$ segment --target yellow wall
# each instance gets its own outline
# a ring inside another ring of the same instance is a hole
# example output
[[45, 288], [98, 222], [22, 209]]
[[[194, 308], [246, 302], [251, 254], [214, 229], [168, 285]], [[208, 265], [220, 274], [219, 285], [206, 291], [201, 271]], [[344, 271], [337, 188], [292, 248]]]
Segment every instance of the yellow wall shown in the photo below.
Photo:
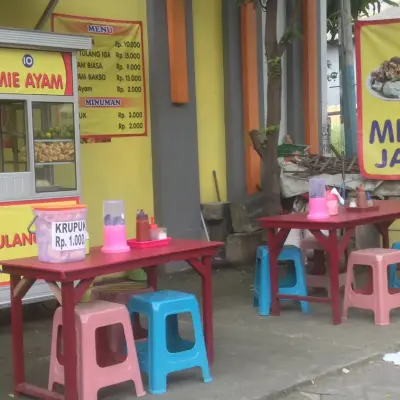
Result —
[[400, 220], [396, 220], [389, 228], [389, 235], [390, 245], [391, 245], [396, 242], [399, 242], [400, 240]]
[[226, 175], [224, 105], [223, 47], [222, 40], [222, 0], [193, 0], [194, 38], [196, 88], [198, 138], [201, 202], [217, 201], [217, 197], [213, 181], [212, 171], [216, 169], [222, 200], [226, 200]]
[[[82, 201], [89, 206], [88, 225], [92, 244], [100, 244], [102, 240], [102, 201], [106, 199], [121, 199], [125, 200], [126, 215], [128, 223], [128, 235], [133, 237], [135, 226], [135, 213], [138, 208], [145, 208], [151, 215], [153, 211], [153, 201], [151, 147], [150, 137], [139, 138], [114, 139], [111, 143], [99, 144], [88, 144], [81, 146], [82, 192]], [[54, 12], [82, 16], [127, 20], [142, 20], [146, 28], [146, 0], [119, 0], [109, 1], [87, 0], [60, 0]], [[0, 25], [24, 29], [33, 29], [40, 17], [49, 0], [2, 0], [0, 18]], [[144, 28], [144, 40], [147, 49], [147, 30]], [[148, 60], [146, 51], [146, 75], [148, 78]]]

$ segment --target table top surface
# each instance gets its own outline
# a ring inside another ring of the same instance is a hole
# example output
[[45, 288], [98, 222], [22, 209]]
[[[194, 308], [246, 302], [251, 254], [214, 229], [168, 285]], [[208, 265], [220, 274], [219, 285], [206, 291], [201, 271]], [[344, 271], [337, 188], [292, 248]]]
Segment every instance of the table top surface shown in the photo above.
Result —
[[379, 205], [379, 210], [369, 211], [347, 211], [345, 208], [341, 207], [338, 215], [322, 220], [308, 220], [306, 212], [289, 214], [270, 217], [260, 218], [259, 220], [263, 228], [287, 228], [310, 229], [321, 229], [326, 230], [333, 229], [337, 229], [395, 220], [400, 218], [400, 202], [392, 200], [382, 200], [375, 203]]
[[180, 239], [172, 239], [168, 245], [144, 249], [132, 249], [131, 251], [123, 253], [105, 254], [101, 252], [101, 247], [92, 247], [90, 253], [84, 260], [77, 262], [56, 264], [40, 262], [37, 257], [24, 258], [2, 261], [0, 263], [3, 267], [4, 272], [11, 273], [13, 269], [23, 270], [33, 272], [53, 273], [62, 276], [74, 273], [96, 269], [108, 268], [113, 266], [126, 264], [127, 266], [137, 264], [144, 261], [151, 263], [154, 259], [154, 266], [163, 262], [156, 262], [163, 258], [176, 256], [176, 260], [183, 260], [196, 257], [195, 252], [198, 256], [207, 255], [212, 256], [223, 243]]

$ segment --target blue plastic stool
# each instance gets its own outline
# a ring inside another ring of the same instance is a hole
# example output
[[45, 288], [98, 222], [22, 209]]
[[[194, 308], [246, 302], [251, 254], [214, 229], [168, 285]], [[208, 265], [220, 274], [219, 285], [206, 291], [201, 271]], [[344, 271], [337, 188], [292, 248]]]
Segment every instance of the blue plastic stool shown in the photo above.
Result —
[[[392, 263], [389, 267], [389, 288], [398, 289], [400, 288], [400, 278], [397, 277], [397, 265]], [[396, 242], [392, 244], [392, 249], [400, 250], [400, 242]]]
[[[194, 295], [175, 291], [158, 291], [153, 293], [148, 293], [132, 296], [127, 306], [130, 314], [141, 314], [148, 317], [148, 340], [136, 342], [136, 346], [141, 370], [147, 374], [149, 379], [149, 391], [154, 394], [161, 394], [167, 391], [167, 374], [196, 367], [201, 367], [204, 382], [208, 383], [212, 381], [209, 368], [198, 303]], [[190, 313], [193, 321], [195, 342], [184, 340], [179, 336], [178, 319], [177, 315], [182, 313]]]
[[[256, 266], [254, 286], [254, 307], [258, 307], [258, 314], [262, 316], [270, 315], [271, 299], [270, 267], [269, 264], [269, 250], [267, 246], [259, 246], [257, 250], [256, 261]], [[301, 250], [294, 246], [284, 246], [278, 258], [279, 261], [293, 260], [294, 264], [294, 270], [290, 269], [286, 277], [279, 282], [279, 294], [307, 296], [307, 291], [304, 267], [302, 257]], [[309, 303], [304, 301], [300, 301], [302, 313], [310, 313]]]

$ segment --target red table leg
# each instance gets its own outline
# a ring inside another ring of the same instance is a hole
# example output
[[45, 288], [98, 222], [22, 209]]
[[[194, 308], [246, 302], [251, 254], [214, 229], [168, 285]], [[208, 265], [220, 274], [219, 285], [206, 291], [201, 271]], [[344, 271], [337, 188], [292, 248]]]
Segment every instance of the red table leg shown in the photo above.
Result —
[[63, 328], [64, 361], [65, 379], [65, 400], [78, 400], [77, 371], [77, 349], [76, 342], [75, 319], [75, 294], [73, 282], [62, 282], [62, 306]]
[[14, 389], [14, 394], [18, 396], [17, 386], [25, 382], [24, 350], [23, 335], [23, 324], [22, 301], [21, 296], [14, 296], [13, 294], [16, 287], [21, 280], [20, 276], [11, 275], [10, 279], [11, 289], [10, 295], [11, 297], [11, 323], [12, 329], [13, 367]]
[[203, 310], [203, 326], [208, 358], [211, 365], [214, 360], [214, 345], [213, 336], [212, 295], [212, 276], [211, 257], [202, 257], [203, 270], [202, 277], [202, 288]]
[[389, 229], [390, 225], [395, 221], [390, 221], [381, 223], [375, 225], [382, 237], [382, 247], [385, 248], [390, 248], [389, 235]]
[[267, 241], [269, 253], [270, 278], [271, 288], [271, 315], [276, 316], [280, 316], [280, 307], [279, 300], [277, 296], [279, 289], [278, 264], [278, 257], [282, 249], [288, 235], [291, 229], [282, 229], [275, 235], [275, 229], [271, 228], [267, 230]]
[[345, 250], [351, 238], [354, 234], [354, 227], [353, 227], [346, 230], [345, 234], [342, 236], [340, 242], [338, 239], [336, 230], [330, 230], [327, 238], [320, 230], [310, 230], [310, 231], [323, 247], [329, 256], [330, 279], [331, 291], [331, 300], [333, 319], [333, 324], [337, 325], [341, 323], [340, 296], [339, 280], [340, 266], [340, 261], [341, 255]]
[[203, 327], [206, 346], [209, 363], [212, 364], [214, 360], [214, 347], [213, 332], [212, 299], [212, 273], [211, 256], [203, 256], [200, 261], [197, 259], [190, 259], [186, 261], [194, 270], [200, 274], [202, 281], [202, 289], [203, 311]]
[[148, 281], [148, 287], [150, 287], [154, 289], [155, 290], [157, 290], [158, 286], [158, 281], [157, 266], [153, 266], [151, 267], [145, 268], [145, 271], [147, 275]]
[[327, 243], [329, 255], [330, 282], [331, 288], [331, 302], [332, 308], [333, 324], [337, 325], [341, 323], [340, 297], [339, 276], [339, 272], [340, 257], [341, 255], [336, 230], [330, 230], [329, 233], [329, 240]]

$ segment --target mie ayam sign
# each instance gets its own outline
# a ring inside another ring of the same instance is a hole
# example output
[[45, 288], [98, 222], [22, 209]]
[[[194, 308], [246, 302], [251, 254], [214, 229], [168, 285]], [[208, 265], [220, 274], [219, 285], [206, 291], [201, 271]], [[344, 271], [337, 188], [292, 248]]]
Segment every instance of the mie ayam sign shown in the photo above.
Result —
[[0, 48], [0, 94], [41, 95], [72, 96], [73, 92], [72, 67], [72, 57], [71, 53], [65, 53], [45, 51], [13, 49], [7, 48]]
[[357, 22], [356, 27], [357, 94], [358, 116], [358, 152], [361, 172], [364, 177], [372, 179], [389, 180], [400, 180], [400, 44], [398, 40], [400, 32], [400, 20], [395, 20], [377, 20]]

